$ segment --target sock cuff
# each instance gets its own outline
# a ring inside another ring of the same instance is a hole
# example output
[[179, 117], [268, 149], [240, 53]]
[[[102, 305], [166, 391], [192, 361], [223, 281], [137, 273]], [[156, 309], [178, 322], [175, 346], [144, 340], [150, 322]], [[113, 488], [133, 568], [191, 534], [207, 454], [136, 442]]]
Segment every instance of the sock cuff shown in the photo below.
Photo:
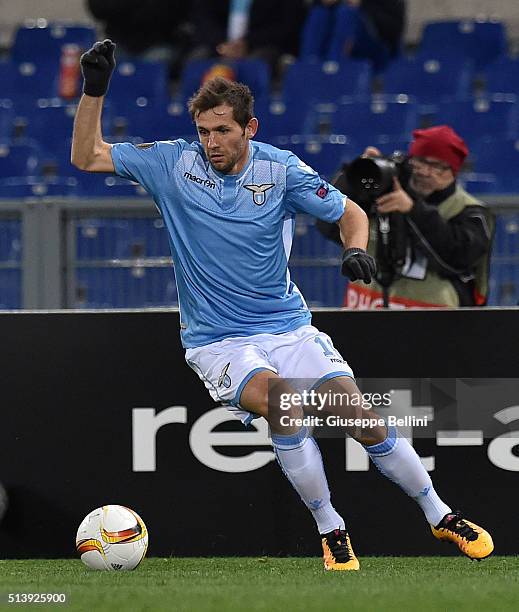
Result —
[[308, 429], [305, 425], [297, 433], [289, 435], [276, 434], [272, 434], [271, 437], [273, 446], [282, 451], [285, 450], [290, 450], [298, 448], [304, 444], [309, 435]]
[[393, 426], [387, 426], [387, 436], [385, 440], [381, 442], [374, 445], [363, 445], [368, 454], [372, 457], [380, 457], [389, 454], [393, 452], [398, 442], [397, 429]]

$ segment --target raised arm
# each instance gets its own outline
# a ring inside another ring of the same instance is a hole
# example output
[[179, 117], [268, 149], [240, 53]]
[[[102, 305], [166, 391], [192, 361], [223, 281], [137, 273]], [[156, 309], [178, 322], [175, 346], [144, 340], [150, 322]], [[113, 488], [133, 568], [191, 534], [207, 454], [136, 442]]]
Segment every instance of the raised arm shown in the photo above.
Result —
[[101, 117], [104, 99], [115, 64], [114, 50], [116, 45], [108, 39], [102, 42], [98, 42], [81, 57], [81, 67], [84, 79], [84, 93], [78, 106], [74, 123], [71, 157], [71, 163], [79, 169], [92, 172], [114, 172], [114, 167], [111, 155], [111, 145], [103, 141], [101, 126]]
[[345, 211], [338, 223], [342, 242], [345, 249], [354, 248], [367, 249], [369, 234], [369, 224], [367, 216], [363, 209], [350, 199], [348, 199]]
[[367, 247], [369, 236], [369, 222], [366, 214], [361, 207], [351, 200], [347, 200], [346, 210], [338, 222], [342, 242], [345, 250], [343, 256], [343, 260], [341, 270], [343, 275], [348, 277], [351, 281], [362, 280], [366, 283], [370, 283], [376, 272], [376, 264], [374, 259], [365, 250]]

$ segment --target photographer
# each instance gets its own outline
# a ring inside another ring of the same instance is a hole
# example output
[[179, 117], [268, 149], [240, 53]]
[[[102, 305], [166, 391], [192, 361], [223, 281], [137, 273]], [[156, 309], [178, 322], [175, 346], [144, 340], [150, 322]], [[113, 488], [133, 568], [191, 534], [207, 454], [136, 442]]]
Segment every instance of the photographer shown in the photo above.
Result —
[[[455, 179], [469, 151], [464, 142], [449, 126], [436, 126], [426, 129], [415, 130], [407, 159], [396, 165], [388, 191], [375, 197], [365, 191], [366, 185], [377, 185], [346, 170], [342, 171], [336, 180], [342, 190], [363, 203], [370, 217], [370, 252], [376, 256], [378, 267], [377, 281], [366, 286], [357, 282], [348, 284], [344, 305], [351, 308], [369, 309], [383, 306], [384, 285], [389, 304], [392, 308], [481, 306], [486, 304], [488, 289], [488, 268], [494, 222], [490, 210], [458, 185]], [[328, 238], [336, 240], [336, 229], [329, 224], [319, 223], [317, 228]], [[362, 158], [378, 158], [382, 155], [375, 147], [368, 147]], [[384, 170], [392, 164], [387, 160], [379, 165]], [[360, 158], [350, 165], [351, 170], [355, 164], [368, 161]], [[359, 190], [364, 190], [364, 198], [359, 197]]]

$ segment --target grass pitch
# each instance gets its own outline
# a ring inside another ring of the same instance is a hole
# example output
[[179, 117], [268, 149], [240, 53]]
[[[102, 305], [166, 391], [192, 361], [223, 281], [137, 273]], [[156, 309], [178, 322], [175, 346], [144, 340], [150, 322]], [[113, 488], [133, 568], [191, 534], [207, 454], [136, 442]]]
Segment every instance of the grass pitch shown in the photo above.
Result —
[[33, 604], [24, 608], [100, 611], [186, 611], [190, 612], [279, 611], [288, 612], [311, 611], [390, 611], [407, 612], [479, 610], [519, 610], [519, 557], [496, 557], [477, 563], [462, 557], [378, 558], [362, 558], [360, 572], [323, 572], [321, 560], [316, 558], [198, 558], [145, 559], [137, 571], [124, 573], [90, 571], [78, 560], [15, 560], [0, 561], [0, 609], [20, 608], [22, 604], [8, 604], [8, 593], [66, 593], [67, 604]]

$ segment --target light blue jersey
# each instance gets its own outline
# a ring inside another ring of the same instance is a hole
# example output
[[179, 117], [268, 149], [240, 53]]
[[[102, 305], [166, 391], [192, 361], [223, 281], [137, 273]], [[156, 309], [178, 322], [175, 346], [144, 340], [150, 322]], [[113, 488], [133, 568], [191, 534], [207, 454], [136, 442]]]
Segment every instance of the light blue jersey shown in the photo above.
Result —
[[116, 172], [119, 176], [139, 182], [153, 198], [162, 215], [169, 233], [181, 311], [181, 338], [185, 348], [202, 346], [230, 337], [248, 336], [263, 333], [277, 334], [293, 330], [310, 322], [311, 316], [303, 297], [290, 278], [288, 264], [297, 212], [304, 212], [329, 222], [337, 222], [344, 212], [345, 196], [321, 179], [318, 174], [291, 153], [266, 144], [250, 141], [249, 160], [239, 175], [225, 175], [214, 170], [207, 160], [200, 143], [175, 140], [137, 146], [127, 143], [115, 144], [111, 151]]

